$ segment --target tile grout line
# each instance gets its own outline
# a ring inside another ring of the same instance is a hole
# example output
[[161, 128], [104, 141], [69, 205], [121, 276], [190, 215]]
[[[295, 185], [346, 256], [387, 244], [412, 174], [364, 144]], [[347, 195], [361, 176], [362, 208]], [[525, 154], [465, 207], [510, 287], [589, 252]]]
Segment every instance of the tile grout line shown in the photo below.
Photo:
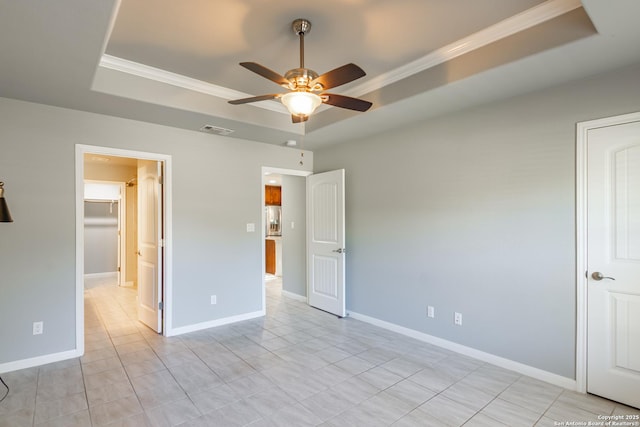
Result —
[[[85, 391], [85, 397], [87, 404], [87, 412], [89, 416], [89, 421], [93, 427], [93, 419], [90, 405], [88, 399], [88, 392], [85, 379], [84, 372], [84, 367], [82, 362], [82, 358], [79, 358], [79, 362], [82, 374], [83, 387]], [[93, 310], [96, 314], [101, 325], [104, 329], [107, 334], [108, 334], [100, 311], [96, 305], [91, 301], [93, 297], [93, 292], [89, 291], [89, 303], [93, 306]], [[84, 310], [86, 313], [86, 308], [87, 302], [85, 296], [84, 303]], [[86, 332], [85, 334], [85, 341], [86, 339]], [[86, 353], [86, 346], [85, 351]]]
[[[101, 324], [106, 332], [120, 364], [120, 366], [123, 370], [132, 389], [137, 401], [141, 408], [146, 419], [146, 414], [139, 397], [134, 386], [131, 378], [125, 367], [120, 354], [117, 350], [115, 343], [113, 342], [113, 338], [114, 338], [105, 321], [103, 312], [100, 308], [96, 306], [95, 308]], [[129, 317], [117, 298], [110, 298], [115, 301], [119, 308]], [[93, 417], [91, 417], [91, 411], [89, 410], [90, 416], [90, 421], [93, 427]], [[89, 408], [88, 395], [87, 393], [87, 404]], [[147, 339], [142, 335], [143, 339]], [[123, 420], [127, 418], [120, 418]], [[83, 383], [84, 381], [84, 375], [83, 377]], [[137, 324], [136, 327], [137, 330]]]

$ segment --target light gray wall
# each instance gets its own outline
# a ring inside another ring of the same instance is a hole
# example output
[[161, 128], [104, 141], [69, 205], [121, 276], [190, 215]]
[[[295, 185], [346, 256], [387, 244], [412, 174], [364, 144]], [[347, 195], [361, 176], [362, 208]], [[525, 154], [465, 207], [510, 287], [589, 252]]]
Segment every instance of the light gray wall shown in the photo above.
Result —
[[117, 272], [118, 262], [118, 202], [96, 202], [84, 201], [85, 214], [84, 239], [85, 244], [84, 259], [84, 273], [89, 274], [111, 272]]
[[[571, 378], [575, 378], [575, 266], [575, 128], [577, 122], [640, 110], [640, 64], [614, 72], [430, 120], [407, 128], [315, 152], [315, 172], [346, 168], [347, 262], [347, 309]], [[453, 311], [463, 313], [463, 327], [453, 325]], [[426, 305], [435, 306], [435, 319], [426, 318]]]
[[[5, 194], [15, 223], [0, 224], [0, 343], [0, 364], [75, 349], [75, 144], [96, 145], [171, 155], [173, 168], [173, 327], [180, 327], [262, 310], [262, 281], [261, 256], [264, 239], [260, 232], [246, 233], [246, 223], [261, 224], [263, 212], [261, 202], [262, 167], [313, 170], [313, 154], [305, 152], [305, 166], [299, 166], [300, 151], [291, 149], [112, 117], [0, 98], [0, 177], [5, 183]], [[35, 336], [31, 334], [33, 321], [44, 321], [44, 335]], [[218, 305], [210, 305], [211, 294], [217, 294]]]
[[[283, 290], [295, 294], [306, 297], [306, 177], [282, 175], [282, 236]], [[290, 227], [293, 221], [294, 228]]]

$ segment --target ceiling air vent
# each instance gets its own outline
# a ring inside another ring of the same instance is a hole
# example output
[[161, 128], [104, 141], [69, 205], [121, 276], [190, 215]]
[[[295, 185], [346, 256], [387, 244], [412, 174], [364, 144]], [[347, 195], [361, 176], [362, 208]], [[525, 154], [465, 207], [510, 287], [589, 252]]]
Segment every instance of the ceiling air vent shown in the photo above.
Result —
[[234, 132], [234, 130], [229, 129], [216, 126], [212, 125], [205, 125], [198, 129], [202, 132], [220, 135], [222, 136], [226, 136]]

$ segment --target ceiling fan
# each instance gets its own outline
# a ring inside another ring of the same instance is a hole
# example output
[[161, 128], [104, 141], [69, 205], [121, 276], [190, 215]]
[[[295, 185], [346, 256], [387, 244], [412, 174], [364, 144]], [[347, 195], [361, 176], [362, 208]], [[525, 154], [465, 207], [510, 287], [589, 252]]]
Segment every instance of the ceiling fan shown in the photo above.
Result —
[[274, 99], [279, 99], [288, 109], [292, 116], [293, 123], [298, 123], [306, 121], [311, 113], [322, 103], [338, 107], [362, 112], [366, 111], [372, 106], [371, 102], [352, 97], [324, 92], [324, 91], [350, 82], [362, 77], [366, 74], [361, 68], [352, 63], [347, 64], [320, 75], [314, 71], [304, 67], [304, 36], [310, 32], [311, 22], [305, 19], [295, 19], [292, 24], [293, 32], [299, 36], [300, 44], [300, 66], [286, 72], [283, 76], [255, 62], [241, 62], [241, 66], [270, 80], [290, 91], [283, 94], [270, 94], [228, 101], [235, 105]]

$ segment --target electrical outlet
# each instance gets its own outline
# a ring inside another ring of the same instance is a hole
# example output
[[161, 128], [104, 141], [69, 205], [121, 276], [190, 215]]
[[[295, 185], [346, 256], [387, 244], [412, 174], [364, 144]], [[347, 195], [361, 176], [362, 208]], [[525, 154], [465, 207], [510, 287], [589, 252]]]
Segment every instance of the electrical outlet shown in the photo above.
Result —
[[457, 312], [455, 312], [454, 315], [454, 324], [460, 326], [462, 326], [462, 314]]
[[215, 295], [211, 295], [211, 305], [213, 305], [217, 304], [217, 296]]
[[432, 306], [427, 306], [427, 317], [432, 318], [436, 317], [435, 316], [434, 307]]
[[38, 335], [43, 334], [43, 322], [41, 321], [37, 322], [33, 322], [33, 335]]

